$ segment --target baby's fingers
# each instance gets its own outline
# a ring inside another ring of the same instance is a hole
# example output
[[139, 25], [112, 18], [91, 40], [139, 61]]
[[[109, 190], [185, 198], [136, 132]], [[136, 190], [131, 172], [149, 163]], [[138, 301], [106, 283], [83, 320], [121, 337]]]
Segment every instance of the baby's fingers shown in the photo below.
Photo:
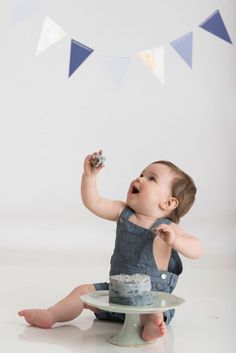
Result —
[[84, 165], [86, 166], [89, 166], [91, 162], [92, 158], [93, 160], [93, 155], [90, 155], [86, 156], [86, 157], [84, 161]]
[[162, 224], [156, 227], [157, 231], [159, 231], [168, 232], [170, 230], [170, 226], [166, 224]]
[[154, 227], [153, 226], [152, 230], [155, 234], [159, 235], [162, 233], [160, 232], [165, 232], [165, 229], [164, 231], [162, 225], [158, 225], [160, 226]]
[[94, 152], [91, 156], [93, 157], [91, 158], [96, 158], [102, 155], [103, 151], [101, 150], [97, 151], [99, 152]]

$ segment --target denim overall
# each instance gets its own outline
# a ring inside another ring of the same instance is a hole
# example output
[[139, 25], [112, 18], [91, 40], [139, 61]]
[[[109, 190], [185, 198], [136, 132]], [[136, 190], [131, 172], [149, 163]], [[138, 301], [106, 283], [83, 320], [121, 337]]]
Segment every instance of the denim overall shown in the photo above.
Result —
[[[115, 244], [115, 248], [111, 260], [111, 266], [109, 275], [127, 274], [131, 275], [136, 273], [149, 275], [151, 279], [152, 291], [161, 291], [171, 293], [175, 287], [178, 279], [178, 275], [182, 272], [182, 262], [177, 252], [173, 249], [172, 249], [167, 271], [158, 270], [153, 253], [153, 242], [156, 235], [151, 229], [163, 223], [168, 224], [172, 222], [167, 218], [161, 218], [155, 221], [153, 225], [148, 229], [135, 224], [129, 221], [129, 219], [134, 212], [131, 208], [126, 207], [121, 213], [117, 223], [117, 227]], [[120, 313], [116, 313], [100, 310], [95, 314], [98, 319], [124, 322], [125, 314]], [[176, 310], [172, 309], [163, 313], [166, 324], [170, 322]], [[106, 282], [102, 283], [95, 283], [94, 285], [97, 291], [109, 289], [109, 283]]]

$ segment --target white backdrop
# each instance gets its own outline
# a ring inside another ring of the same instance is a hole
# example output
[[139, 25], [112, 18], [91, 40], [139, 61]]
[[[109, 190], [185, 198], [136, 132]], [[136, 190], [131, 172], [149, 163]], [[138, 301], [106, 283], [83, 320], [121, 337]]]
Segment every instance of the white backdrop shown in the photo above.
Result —
[[[97, 218], [84, 209], [80, 195], [80, 184], [84, 157], [95, 150], [102, 148], [107, 159], [106, 166], [99, 177], [99, 189], [102, 195], [111, 199], [125, 199], [129, 183], [149, 163], [158, 159], [167, 159], [181, 167], [193, 177], [198, 188], [197, 200], [192, 210], [182, 222], [186, 230], [198, 235], [209, 249], [235, 251], [234, 232], [235, 228], [235, 178], [236, 46], [235, 1], [203, 0], [199, 1], [187, 0], [146, 1], [142, 0], [101, 0], [40, 0], [31, 1], [68, 33], [67, 37], [37, 57], [35, 53], [44, 19], [43, 15], [35, 15], [13, 27], [7, 26], [15, 5], [13, 1], [2, 0], [0, 4], [0, 20], [1, 24], [0, 87], [1, 100], [0, 109], [0, 209], [1, 225], [0, 248], [12, 247], [53, 249], [58, 247], [71, 249], [106, 244], [110, 248], [114, 239], [115, 224]], [[166, 83], [164, 87], [136, 55], [140, 51], [156, 47], [165, 45]], [[101, 59], [107, 55], [132, 56], [122, 87], [118, 90], [102, 66]], [[234, 45], [228, 43], [197, 27], [218, 8]], [[70, 44], [72, 38], [92, 48], [94, 52], [68, 80]], [[193, 70], [189, 68], [168, 43], [193, 30]]]

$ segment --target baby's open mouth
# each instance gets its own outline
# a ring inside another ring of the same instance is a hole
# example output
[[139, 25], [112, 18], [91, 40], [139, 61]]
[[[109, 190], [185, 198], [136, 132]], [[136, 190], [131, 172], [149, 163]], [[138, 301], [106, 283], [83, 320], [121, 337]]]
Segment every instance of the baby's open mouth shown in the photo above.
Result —
[[132, 192], [134, 194], [139, 193], [139, 190], [134, 186], [133, 185]]

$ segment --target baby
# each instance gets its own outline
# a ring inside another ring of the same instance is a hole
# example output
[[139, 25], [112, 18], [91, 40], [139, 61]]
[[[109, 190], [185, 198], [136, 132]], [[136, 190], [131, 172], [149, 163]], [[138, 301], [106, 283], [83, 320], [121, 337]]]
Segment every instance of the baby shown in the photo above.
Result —
[[[115, 247], [111, 260], [110, 275], [142, 273], [150, 275], [153, 290], [171, 293], [176, 285], [179, 275], [182, 271], [182, 264], [178, 252], [187, 258], [196, 259], [202, 256], [203, 252], [202, 244], [196, 237], [186, 234], [178, 224], [181, 217], [189, 211], [195, 199], [196, 189], [193, 179], [169, 161], [157, 161], [147, 166], [137, 178], [131, 182], [127, 195], [127, 201], [111, 201], [101, 197], [97, 190], [96, 179], [98, 174], [104, 166], [102, 157], [102, 150], [87, 156], [84, 162], [84, 172], [82, 177], [81, 192], [83, 203], [91, 212], [98, 216], [117, 223], [117, 227]], [[110, 284], [104, 283], [85, 284], [77, 287], [67, 296], [57, 303], [47, 309], [26, 309], [19, 312], [29, 324], [43, 328], [49, 328], [57, 322], [63, 322], [73, 320], [85, 309], [89, 309], [94, 312], [95, 316], [99, 319], [124, 321], [124, 314], [106, 312], [85, 304], [80, 300], [80, 296], [89, 292], [101, 290], [108, 290]], [[170, 310], [163, 313], [147, 314], [139, 315], [142, 327], [142, 337], [146, 342], [165, 335], [166, 326], [171, 320], [174, 314], [174, 310]], [[103, 162], [94, 164], [94, 160]]]

